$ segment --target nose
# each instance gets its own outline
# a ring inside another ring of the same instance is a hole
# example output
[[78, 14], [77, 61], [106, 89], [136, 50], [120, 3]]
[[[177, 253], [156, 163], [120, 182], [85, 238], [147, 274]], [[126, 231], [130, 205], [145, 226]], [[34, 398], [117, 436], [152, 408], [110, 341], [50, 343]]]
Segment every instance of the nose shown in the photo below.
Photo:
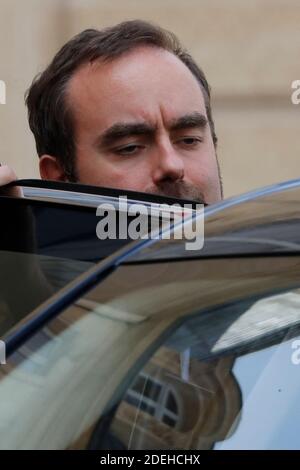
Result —
[[163, 142], [158, 143], [155, 149], [155, 155], [153, 156], [152, 167], [152, 179], [154, 184], [158, 186], [164, 182], [173, 182], [183, 180], [184, 176], [184, 163], [180, 155], [176, 151], [173, 146], [170, 140], [167, 139]]

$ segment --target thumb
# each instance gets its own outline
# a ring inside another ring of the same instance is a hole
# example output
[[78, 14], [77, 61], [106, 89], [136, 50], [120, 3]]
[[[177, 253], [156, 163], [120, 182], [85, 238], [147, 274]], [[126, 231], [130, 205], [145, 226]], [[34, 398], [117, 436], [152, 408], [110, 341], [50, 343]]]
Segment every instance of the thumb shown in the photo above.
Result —
[[[0, 164], [0, 187], [5, 185], [13, 181], [17, 180], [17, 177], [15, 173], [9, 166]], [[22, 196], [22, 192], [20, 188], [16, 187], [14, 187], [6, 189], [4, 194], [6, 194], [10, 196], [15, 196], [20, 197]]]

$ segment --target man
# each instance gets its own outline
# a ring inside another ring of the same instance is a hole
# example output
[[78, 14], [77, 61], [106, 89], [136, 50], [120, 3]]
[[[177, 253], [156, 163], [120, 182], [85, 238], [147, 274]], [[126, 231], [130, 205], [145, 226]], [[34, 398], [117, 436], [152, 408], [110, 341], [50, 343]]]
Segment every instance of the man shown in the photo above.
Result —
[[[211, 110], [209, 85], [203, 73], [173, 34], [143, 21], [133, 20], [102, 30], [85, 30], [64, 45], [44, 72], [33, 81], [26, 98], [30, 127], [34, 135], [39, 158], [40, 174], [43, 179], [79, 182], [94, 185], [139, 191], [196, 200], [210, 204], [222, 199], [222, 185], [216, 153], [217, 140]], [[3, 166], [0, 170], [0, 183], [4, 184], [16, 177], [11, 170]]]

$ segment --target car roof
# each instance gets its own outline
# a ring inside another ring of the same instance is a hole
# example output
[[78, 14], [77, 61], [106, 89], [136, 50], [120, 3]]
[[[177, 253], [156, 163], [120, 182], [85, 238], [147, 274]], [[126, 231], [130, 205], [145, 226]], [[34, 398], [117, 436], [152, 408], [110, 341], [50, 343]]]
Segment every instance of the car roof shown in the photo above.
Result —
[[[268, 255], [296, 253], [300, 251], [300, 233], [299, 229], [300, 215], [299, 205], [300, 201], [300, 179], [297, 179], [250, 192], [240, 196], [231, 198], [205, 208], [204, 213], [204, 247], [199, 251], [187, 250], [182, 240], [160, 240], [143, 248], [135, 255], [134, 262], [194, 258], [246, 256], [261, 255], [268, 256]], [[195, 220], [189, 220], [189, 225], [195, 224]], [[200, 219], [203, 214], [199, 214]]]

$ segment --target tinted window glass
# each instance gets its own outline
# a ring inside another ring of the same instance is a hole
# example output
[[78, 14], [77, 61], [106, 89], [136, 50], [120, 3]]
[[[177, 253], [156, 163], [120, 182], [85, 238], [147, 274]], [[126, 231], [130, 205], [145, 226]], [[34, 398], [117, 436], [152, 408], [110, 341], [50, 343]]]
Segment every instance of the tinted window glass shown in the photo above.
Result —
[[[294, 430], [298, 425], [297, 405], [299, 389], [297, 345], [300, 321], [299, 294], [300, 264], [295, 257], [278, 259], [216, 260], [208, 260], [122, 267], [45, 327], [10, 357], [7, 364], [0, 367], [0, 447], [5, 448], [104, 448], [109, 449], [146, 448], [163, 449], [182, 448], [203, 449], [221, 445], [242, 446], [248, 438], [248, 446], [275, 447], [299, 447], [298, 435]], [[266, 440], [256, 430], [262, 414], [264, 418]], [[289, 440], [283, 437], [287, 425], [293, 430]], [[256, 367], [249, 368], [256, 360]]]
[[[298, 428], [300, 381], [299, 369], [300, 359], [300, 289], [282, 294], [232, 303], [228, 307], [219, 308], [206, 315], [195, 317], [183, 323], [152, 356], [132, 383], [112, 418], [109, 429], [95, 429], [92, 442], [93, 448], [103, 449], [117, 444], [120, 449], [300, 449]], [[142, 380], [147, 380], [145, 387], [137, 389], [135, 384]], [[157, 384], [160, 383], [160, 392], [156, 394]]]
[[38, 201], [31, 202], [27, 200], [17, 199], [0, 198], [0, 206], [2, 218], [2, 226], [6, 228], [0, 232], [0, 248], [4, 250], [34, 253], [91, 262], [96, 262], [112, 253], [129, 242], [127, 239], [123, 240], [98, 240], [96, 233], [96, 227], [100, 219], [96, 214], [96, 208], [64, 205], [56, 203], [45, 203]]
[[109, 255], [126, 244], [129, 240], [99, 240], [96, 235], [96, 226], [100, 219], [96, 214], [96, 208], [73, 207], [61, 204], [45, 203], [38, 201], [31, 202], [26, 200], [9, 198], [0, 198], [1, 223], [0, 244], [0, 336], [4, 335], [11, 327], [61, 288], [89, 269], [94, 263]]

